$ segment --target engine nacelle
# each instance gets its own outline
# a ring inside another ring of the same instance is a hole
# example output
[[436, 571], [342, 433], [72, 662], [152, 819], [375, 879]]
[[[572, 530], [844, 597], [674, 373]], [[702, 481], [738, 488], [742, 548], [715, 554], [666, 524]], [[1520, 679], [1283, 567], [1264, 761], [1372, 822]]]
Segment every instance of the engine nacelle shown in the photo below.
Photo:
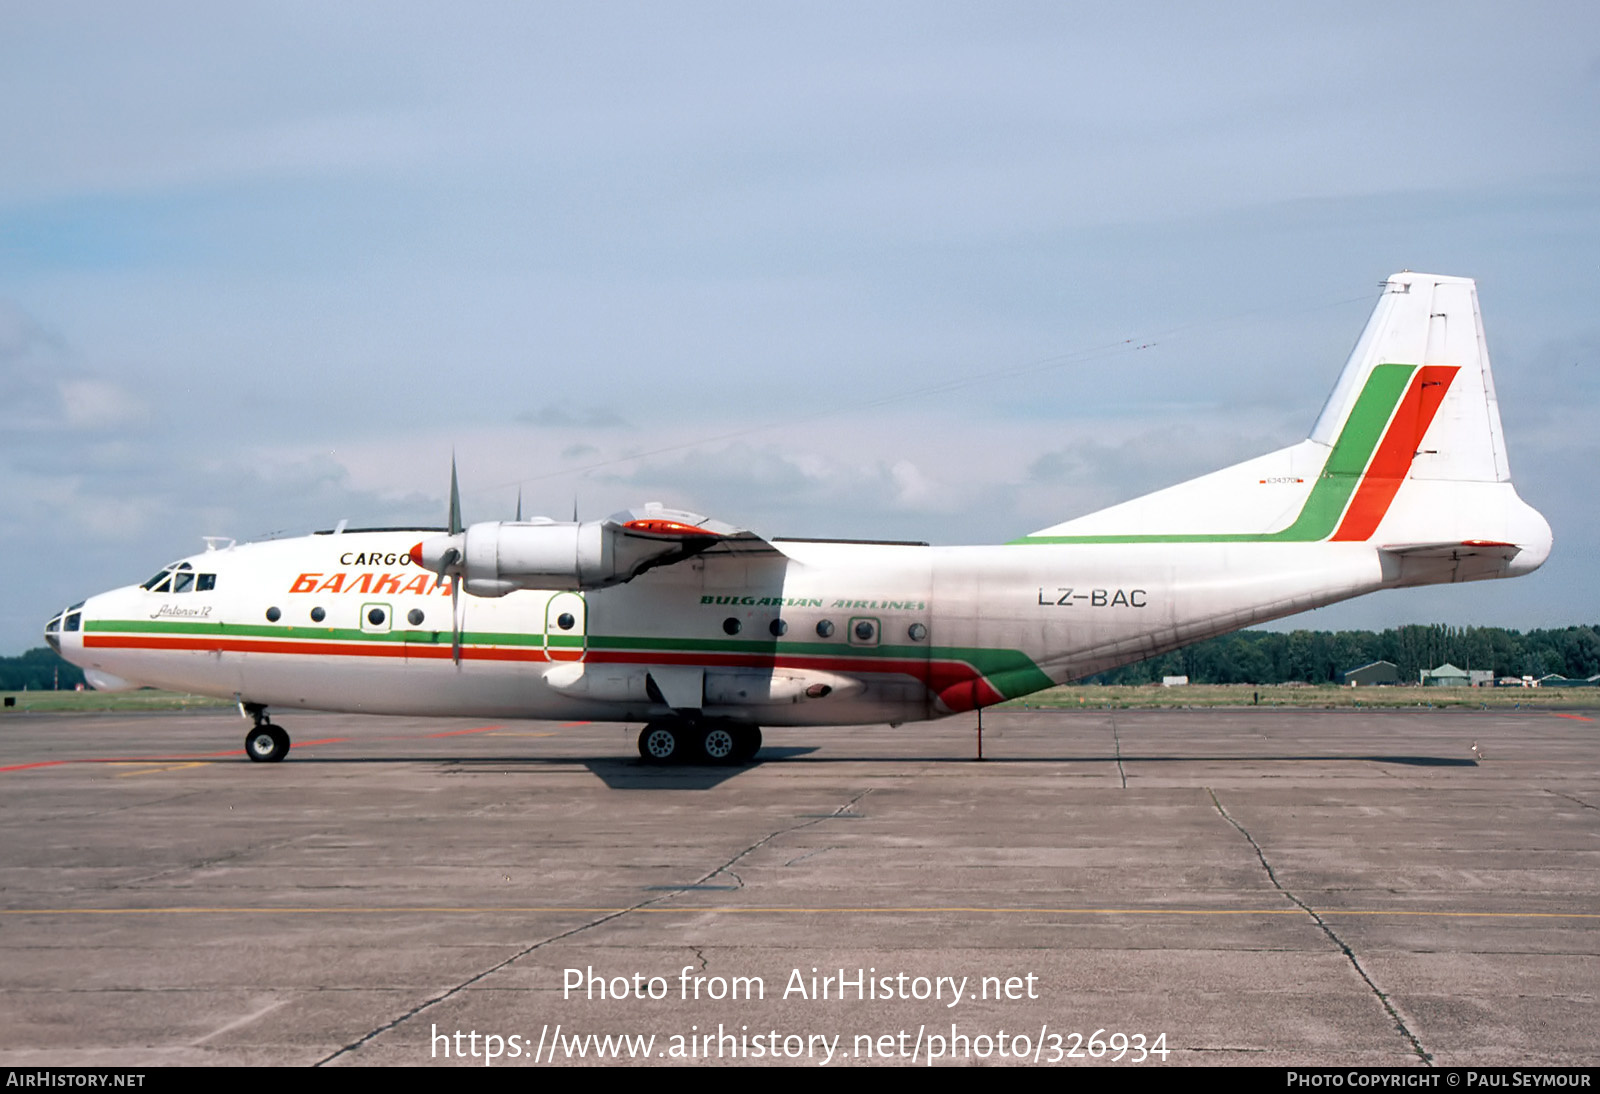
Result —
[[716, 542], [721, 533], [686, 523], [657, 518], [652, 520], [565, 522], [546, 521], [477, 523], [460, 533], [423, 540], [409, 552], [418, 566], [459, 579], [465, 592], [479, 597], [499, 597], [520, 589], [559, 590], [599, 589], [629, 581], [651, 567], [688, 558]]

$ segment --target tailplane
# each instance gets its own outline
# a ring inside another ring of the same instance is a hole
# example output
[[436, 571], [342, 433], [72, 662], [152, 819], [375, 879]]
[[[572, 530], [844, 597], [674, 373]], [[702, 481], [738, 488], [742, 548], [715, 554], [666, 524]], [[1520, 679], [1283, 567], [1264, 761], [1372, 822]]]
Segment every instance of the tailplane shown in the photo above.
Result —
[[[1515, 495], [1510, 472], [1475, 286], [1471, 279], [1406, 272], [1392, 276], [1308, 438], [1297, 445], [1035, 533], [1017, 542], [1335, 542], [1368, 543], [1408, 562], [1404, 582], [1512, 576], [1534, 570], [1548, 557], [1552, 534], [1543, 517]], [[1474, 560], [1442, 577], [1429, 577], [1440, 560]]]

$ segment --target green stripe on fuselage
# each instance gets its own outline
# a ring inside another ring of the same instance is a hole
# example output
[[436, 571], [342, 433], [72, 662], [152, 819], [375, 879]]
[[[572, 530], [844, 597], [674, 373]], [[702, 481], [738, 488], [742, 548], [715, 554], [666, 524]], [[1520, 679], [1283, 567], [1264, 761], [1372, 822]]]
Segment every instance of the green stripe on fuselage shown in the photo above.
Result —
[[1416, 367], [1402, 364], [1380, 364], [1373, 369], [1298, 517], [1289, 527], [1273, 533], [1140, 534], [1065, 536], [1028, 536], [1011, 541], [1011, 545], [1220, 542], [1306, 542], [1323, 540], [1332, 534], [1360, 480]]
[[[587, 635], [589, 651], [653, 653], [823, 657], [860, 660], [868, 672], [873, 661], [927, 661], [967, 663], [1008, 699], [1052, 686], [1053, 682], [1026, 654], [1018, 650], [912, 645], [849, 646], [826, 642], [603, 636]], [[416, 631], [370, 633], [354, 629], [168, 620], [88, 620], [85, 630], [98, 633], [151, 634], [198, 639], [229, 637], [355, 643], [405, 643], [450, 646], [450, 632]], [[546, 637], [539, 633], [491, 632], [464, 632], [461, 638], [462, 647], [542, 647]], [[577, 646], [584, 640], [577, 635], [553, 635], [551, 645]]]

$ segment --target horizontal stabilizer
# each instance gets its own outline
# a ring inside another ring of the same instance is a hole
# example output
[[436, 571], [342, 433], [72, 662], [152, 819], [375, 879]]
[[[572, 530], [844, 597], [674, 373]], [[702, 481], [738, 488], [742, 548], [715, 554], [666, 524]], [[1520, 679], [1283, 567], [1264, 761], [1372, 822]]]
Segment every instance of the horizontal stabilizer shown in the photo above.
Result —
[[1467, 540], [1463, 541], [1385, 545], [1380, 549], [1389, 554], [1409, 558], [1459, 559], [1472, 557], [1495, 558], [1509, 561], [1521, 552], [1522, 548], [1515, 544], [1506, 542], [1482, 540]]

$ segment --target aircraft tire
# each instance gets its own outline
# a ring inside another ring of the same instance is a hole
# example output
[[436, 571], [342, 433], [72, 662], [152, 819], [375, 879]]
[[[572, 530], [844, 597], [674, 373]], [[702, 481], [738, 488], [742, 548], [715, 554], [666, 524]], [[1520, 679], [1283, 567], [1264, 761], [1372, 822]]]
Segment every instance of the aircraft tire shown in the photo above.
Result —
[[245, 753], [252, 762], [273, 763], [282, 761], [288, 753], [291, 744], [289, 736], [283, 729], [270, 723], [265, 723], [252, 729], [247, 735], [245, 742]]
[[700, 759], [705, 763], [720, 765], [738, 762], [738, 756], [740, 740], [737, 730], [732, 727], [714, 724], [703, 729], [699, 735]]
[[762, 733], [759, 726], [737, 726], [734, 731], [736, 746], [730, 761], [741, 765], [750, 762], [762, 746]]
[[685, 750], [683, 729], [660, 723], [650, 723], [642, 729], [638, 739], [638, 749], [641, 757], [646, 763], [665, 764], [683, 761]]

